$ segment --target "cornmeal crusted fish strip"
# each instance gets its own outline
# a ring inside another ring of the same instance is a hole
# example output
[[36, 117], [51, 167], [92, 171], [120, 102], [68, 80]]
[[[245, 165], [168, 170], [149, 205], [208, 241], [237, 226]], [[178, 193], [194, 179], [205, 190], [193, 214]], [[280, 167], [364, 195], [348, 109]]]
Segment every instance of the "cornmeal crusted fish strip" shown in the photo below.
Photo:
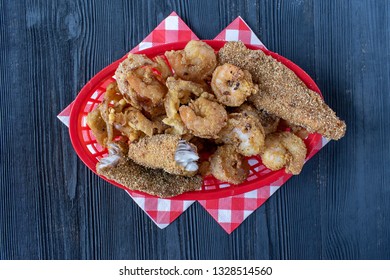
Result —
[[305, 84], [298, 78], [294, 72], [270, 56], [268, 56], [261, 50], [248, 50], [242, 42], [228, 42], [218, 53], [220, 63], [230, 63], [250, 72], [254, 81], [259, 85], [259, 93], [252, 95], [249, 99], [259, 110], [263, 109], [268, 113], [273, 114], [290, 122], [296, 125], [302, 126], [312, 133], [317, 132], [328, 138], [337, 140], [344, 136], [346, 128], [345, 122], [339, 119], [333, 110], [329, 108], [317, 93], [307, 88]]
[[146, 137], [139, 140], [138, 142], [132, 143], [129, 146], [128, 156], [137, 163], [146, 167], [158, 169], [162, 169], [166, 172], [177, 175], [191, 176], [195, 175], [198, 169], [197, 163], [196, 163], [199, 157], [195, 146], [181, 139], [181, 137], [177, 135], [165, 134], [160, 134], [150, 137]]
[[100, 168], [98, 162], [97, 170], [98, 174], [103, 176], [120, 184], [131, 190], [135, 190], [144, 192], [164, 198], [172, 197], [186, 192], [198, 190], [202, 187], [202, 177], [198, 175], [197, 176], [189, 177], [174, 175], [167, 173], [163, 170], [159, 169], [151, 169], [140, 165], [129, 159], [123, 159], [116, 165], [107, 165]]

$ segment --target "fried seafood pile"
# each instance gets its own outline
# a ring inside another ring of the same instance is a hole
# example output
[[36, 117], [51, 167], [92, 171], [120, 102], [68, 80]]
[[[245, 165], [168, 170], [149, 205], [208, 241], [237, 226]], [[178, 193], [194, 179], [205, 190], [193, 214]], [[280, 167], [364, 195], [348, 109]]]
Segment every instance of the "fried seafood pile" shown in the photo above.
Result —
[[216, 54], [213, 48], [201, 41], [190, 41], [183, 50], [166, 52], [164, 56], [158, 56], [152, 59], [140, 54], [129, 54], [116, 70], [116, 82], [108, 86], [102, 103], [88, 115], [87, 122], [99, 144], [108, 149], [109, 155], [96, 164], [98, 173], [133, 190], [138, 190], [162, 197], [169, 197], [201, 188], [203, 176], [211, 174], [217, 179], [234, 184], [241, 184], [249, 176], [249, 166], [244, 157], [259, 155], [264, 165], [272, 170], [285, 169], [288, 173], [299, 174], [305, 161], [307, 151], [303, 139], [311, 132], [319, 132], [332, 139], [339, 139], [345, 134], [345, 125], [316, 93], [312, 93], [288, 68], [262, 52], [249, 50], [241, 43], [228, 43]]

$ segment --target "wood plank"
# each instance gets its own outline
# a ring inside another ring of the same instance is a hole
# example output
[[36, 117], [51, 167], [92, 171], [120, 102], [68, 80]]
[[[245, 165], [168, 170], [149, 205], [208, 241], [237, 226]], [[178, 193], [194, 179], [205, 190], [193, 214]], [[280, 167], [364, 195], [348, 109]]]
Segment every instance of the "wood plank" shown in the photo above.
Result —
[[[277, 1], [183, 1], [175, 0], [164, 3], [160, 1], [30, 1], [0, 1], [0, 82], [2, 86], [0, 102], [0, 259], [390, 259], [389, 184], [390, 147], [388, 143], [390, 122], [390, 55], [389, 20], [390, 2], [385, 0], [327, 1], [313, 0]], [[300, 175], [294, 177], [229, 236], [200, 205], [195, 204], [166, 229], [160, 230], [124, 191], [110, 185], [92, 173], [77, 157], [71, 145], [67, 129], [56, 119], [56, 115], [71, 102], [85, 83], [105, 66], [121, 57], [154, 29], [172, 10], [176, 11], [200, 38], [212, 38], [239, 15], [250, 25], [266, 46], [297, 63], [315, 79], [328, 103], [348, 123], [347, 136], [339, 141], [330, 143], [306, 165]]]
[[[389, 25], [389, 11], [388, 2], [376, 2], [362, 1], [358, 3], [345, 1], [334, 6], [316, 5], [317, 13], [328, 15], [326, 20], [318, 18], [317, 29], [316, 51], [320, 63], [316, 66], [317, 80], [324, 91], [324, 96], [331, 106], [346, 120], [348, 126], [346, 138], [329, 146], [321, 155], [321, 161], [324, 165], [324, 171], [320, 181], [322, 213], [327, 214], [322, 217], [322, 242], [324, 249], [322, 258], [369, 258], [388, 257], [388, 242], [379, 245], [379, 240], [388, 233], [389, 227], [379, 225], [379, 214], [388, 216], [380, 210], [388, 207], [381, 200], [388, 198], [386, 176], [383, 167], [389, 163], [389, 152], [383, 132], [389, 123], [389, 114], [385, 108], [389, 108], [388, 80], [389, 66], [388, 54], [382, 50], [389, 49], [388, 31]], [[378, 72], [378, 63], [382, 64]]]

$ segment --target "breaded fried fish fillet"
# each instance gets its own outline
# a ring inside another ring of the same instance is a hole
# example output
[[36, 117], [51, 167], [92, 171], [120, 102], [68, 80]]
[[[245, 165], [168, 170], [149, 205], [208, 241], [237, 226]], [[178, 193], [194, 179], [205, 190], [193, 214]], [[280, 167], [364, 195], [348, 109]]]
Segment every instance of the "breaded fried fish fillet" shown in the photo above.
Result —
[[162, 169], [166, 172], [177, 175], [191, 176], [195, 175], [198, 168], [198, 166], [196, 162], [199, 158], [196, 147], [193, 145], [181, 139], [179, 135], [163, 134], [158, 134], [151, 137], [147, 137], [141, 138], [138, 142], [132, 143], [129, 146], [128, 157], [137, 163], [146, 167], [153, 168]]
[[110, 155], [99, 162], [96, 167], [98, 174], [123, 185], [130, 190], [135, 190], [144, 192], [164, 198], [175, 196], [183, 193], [200, 189], [202, 185], [202, 177], [198, 175], [190, 177], [175, 175], [170, 174], [161, 169], [152, 169], [140, 165], [123, 155], [123, 151], [119, 147], [112, 143], [110, 148], [109, 146]]
[[173, 197], [182, 193], [201, 189], [202, 184], [202, 177], [198, 175], [192, 177], [188, 177], [170, 174], [160, 169], [151, 169], [137, 164], [129, 159], [127, 159], [120, 162], [115, 166], [105, 166], [102, 168], [98, 168], [98, 174], [123, 185], [128, 189], [140, 191], [163, 198]]
[[228, 42], [218, 53], [220, 63], [230, 63], [235, 65], [250, 72], [254, 81], [259, 84], [259, 93], [251, 96], [249, 100], [260, 110], [262, 109], [269, 113], [286, 120], [296, 125], [302, 126], [312, 133], [317, 132], [328, 138], [337, 140], [344, 136], [346, 128], [345, 122], [339, 119], [333, 110], [329, 108], [317, 93], [307, 88], [305, 84], [297, 77], [295, 73], [284, 65], [260, 50], [250, 50], [241, 42]]

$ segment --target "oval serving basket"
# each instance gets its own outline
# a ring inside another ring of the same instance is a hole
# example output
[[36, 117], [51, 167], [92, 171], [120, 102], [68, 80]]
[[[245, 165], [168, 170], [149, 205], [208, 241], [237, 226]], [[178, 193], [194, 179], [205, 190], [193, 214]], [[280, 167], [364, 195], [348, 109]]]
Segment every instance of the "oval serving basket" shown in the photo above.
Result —
[[[76, 152], [82, 161], [96, 174], [96, 165], [99, 159], [108, 154], [107, 150], [99, 145], [86, 123], [86, 117], [103, 99], [107, 85], [114, 81], [114, 74], [117, 67], [127, 56], [127, 55], [105, 68], [93, 77], [82, 89], [74, 101], [70, 116], [69, 130], [72, 144]], [[277, 183], [281, 184], [293, 175], [286, 173], [284, 169], [276, 171], [272, 171], [262, 165], [260, 157], [256, 156], [247, 158], [250, 168], [250, 174], [245, 182], [239, 185], [234, 185], [224, 182], [219, 181], [212, 176], [205, 176], [201, 190], [185, 193], [170, 199], [191, 200], [198, 200], [215, 199], [244, 193]], [[292, 62], [285, 58], [277, 54], [265, 49], [261, 49], [266, 54], [271, 56], [282, 63], [294, 72], [306, 85], [310, 89], [321, 95], [320, 90], [308, 74]], [[161, 55], [170, 50], [182, 50], [188, 42], [176, 42], [157, 46], [137, 52], [139, 54], [144, 54], [151, 58]], [[304, 140], [307, 147], [307, 155], [306, 160], [318, 151], [321, 144], [322, 139], [321, 135], [315, 133], [310, 135]], [[207, 40], [203, 40], [217, 51], [225, 45], [226, 41]], [[129, 191], [131, 193], [136, 193], [151, 196], [144, 193], [130, 190], [124, 186], [102, 176], [97, 175], [114, 185]], [[261, 48], [250, 45], [245, 45], [250, 49], [256, 50]]]

